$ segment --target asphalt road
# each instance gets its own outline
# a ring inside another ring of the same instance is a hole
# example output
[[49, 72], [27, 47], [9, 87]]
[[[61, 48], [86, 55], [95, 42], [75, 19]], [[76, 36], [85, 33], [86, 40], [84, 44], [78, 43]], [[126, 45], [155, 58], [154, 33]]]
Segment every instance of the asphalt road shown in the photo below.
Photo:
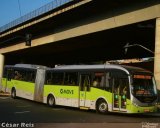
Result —
[[58, 106], [54, 108], [48, 107], [47, 105], [23, 99], [17, 98], [19, 99], [13, 99], [9, 97], [0, 97], [0, 128], [3, 127], [7, 127], [14, 124], [16, 128], [16, 124], [20, 127], [39, 127], [37, 128], [45, 127], [47, 128], [52, 127], [56, 127], [69, 128], [77, 126], [80, 128], [81, 127], [85, 128], [93, 127], [91, 128], [98, 127], [104, 127], [109, 126], [106, 128], [110, 128], [118, 126], [124, 127], [124, 126], [132, 128], [138, 128], [142, 128], [142, 125], [157, 125], [156, 128], [160, 128], [160, 113], [153, 114], [147, 115], [135, 115], [117, 114], [113, 113], [105, 114], [106, 115], [99, 114], [94, 111], [91, 111], [81, 110], [69, 107], [64, 107]]

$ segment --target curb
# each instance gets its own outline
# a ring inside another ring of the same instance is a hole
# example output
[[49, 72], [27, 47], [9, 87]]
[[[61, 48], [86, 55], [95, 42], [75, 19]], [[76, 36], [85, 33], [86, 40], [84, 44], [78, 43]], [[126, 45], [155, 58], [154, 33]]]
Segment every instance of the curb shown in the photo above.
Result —
[[9, 97], [10, 95], [10, 93], [0, 93], [0, 96], [3, 97]]

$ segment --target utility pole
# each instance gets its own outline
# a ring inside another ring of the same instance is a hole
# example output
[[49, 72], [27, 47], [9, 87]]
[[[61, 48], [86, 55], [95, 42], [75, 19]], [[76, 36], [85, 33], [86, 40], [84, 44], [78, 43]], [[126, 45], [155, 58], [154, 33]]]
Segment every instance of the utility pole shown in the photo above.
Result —
[[20, 1], [18, 0], [18, 4], [19, 8], [20, 18], [22, 15], [21, 8]]

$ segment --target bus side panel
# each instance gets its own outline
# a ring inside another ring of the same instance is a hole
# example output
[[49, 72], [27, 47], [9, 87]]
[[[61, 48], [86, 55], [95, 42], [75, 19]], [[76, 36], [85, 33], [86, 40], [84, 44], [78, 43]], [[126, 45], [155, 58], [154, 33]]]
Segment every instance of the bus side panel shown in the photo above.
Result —
[[13, 86], [14, 88], [12, 81], [10, 81], [6, 80], [6, 85], [7, 83], [6, 88], [7, 86], [6, 91], [7, 92], [11, 93], [11, 90]]
[[106, 101], [108, 105], [108, 110], [111, 111], [112, 109], [112, 93], [106, 91], [101, 89], [91, 87], [91, 90], [88, 92], [86, 92], [86, 99], [85, 106], [90, 108], [91, 109], [96, 109], [96, 101], [101, 98], [105, 100], [106, 100]]
[[13, 80], [11, 81], [12, 80], [8, 80], [8, 78], [2, 78], [2, 88], [3, 86], [2, 91], [11, 93], [11, 90], [13, 86], [14, 88]]
[[3, 92], [7, 92], [7, 78], [2, 78], [1, 84], [2, 82], [1, 86], [2, 85], [1, 89]]
[[10, 90], [12, 87], [15, 87], [16, 91], [16, 96], [28, 99], [33, 100], [34, 95], [34, 91], [35, 83], [28, 82], [15, 80], [11, 80], [11, 83], [9, 85]]
[[54, 95], [56, 105], [70, 106], [75, 107], [79, 107], [79, 86], [65, 86], [61, 85], [63, 86], [53, 85], [45, 85], [44, 88], [44, 103], [47, 103], [47, 97], [49, 94], [53, 94], [53, 97]]

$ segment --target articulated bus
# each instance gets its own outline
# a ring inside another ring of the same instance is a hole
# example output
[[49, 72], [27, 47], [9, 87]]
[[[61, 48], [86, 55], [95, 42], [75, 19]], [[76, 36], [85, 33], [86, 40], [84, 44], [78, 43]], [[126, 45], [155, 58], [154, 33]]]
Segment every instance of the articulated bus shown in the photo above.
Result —
[[157, 110], [156, 106], [157, 100], [157, 91], [155, 81], [152, 73], [143, 69], [135, 67], [128, 66], [112, 65], [80, 65], [60, 66], [53, 68], [49, 68], [42, 66], [31, 65], [25, 64], [17, 64], [13, 66], [5, 66], [4, 73], [2, 81], [2, 85], [4, 90], [11, 93], [12, 98], [20, 97], [44, 103], [50, 106], [60, 105], [65, 106], [76, 107], [82, 109], [92, 109], [97, 111], [101, 113], [111, 112], [128, 113], [135, 113], [156, 112]]

